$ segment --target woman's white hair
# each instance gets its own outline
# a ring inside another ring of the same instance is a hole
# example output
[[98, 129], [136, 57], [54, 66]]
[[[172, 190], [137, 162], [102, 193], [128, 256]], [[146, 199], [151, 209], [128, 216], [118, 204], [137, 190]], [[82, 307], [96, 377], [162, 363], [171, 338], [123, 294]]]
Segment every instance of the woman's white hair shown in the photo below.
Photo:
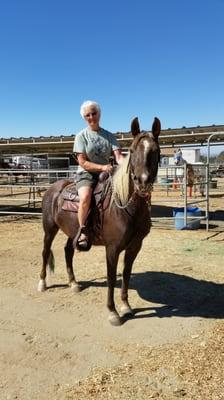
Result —
[[80, 108], [80, 113], [83, 119], [85, 114], [85, 109], [88, 108], [92, 107], [93, 108], [97, 110], [100, 116], [101, 112], [101, 110], [99, 104], [97, 102], [89, 100], [83, 102]]

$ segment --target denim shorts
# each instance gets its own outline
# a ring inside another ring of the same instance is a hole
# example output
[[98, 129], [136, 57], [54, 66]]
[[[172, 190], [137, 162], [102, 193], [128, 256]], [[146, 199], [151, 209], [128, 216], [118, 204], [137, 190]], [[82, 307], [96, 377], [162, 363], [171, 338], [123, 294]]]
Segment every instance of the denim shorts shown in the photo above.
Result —
[[78, 189], [82, 187], [95, 187], [98, 181], [99, 175], [100, 174], [95, 173], [91, 173], [87, 171], [82, 171], [78, 173], [77, 173], [75, 178], [76, 188]]

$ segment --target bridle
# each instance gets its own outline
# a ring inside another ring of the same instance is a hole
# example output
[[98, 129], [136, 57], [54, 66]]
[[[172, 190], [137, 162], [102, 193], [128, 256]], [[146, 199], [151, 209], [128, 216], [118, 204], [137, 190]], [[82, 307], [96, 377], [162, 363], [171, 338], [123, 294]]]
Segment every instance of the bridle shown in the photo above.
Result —
[[149, 204], [151, 200], [151, 194], [153, 190], [153, 184], [151, 183], [148, 184], [147, 189], [146, 191], [145, 189], [139, 190], [136, 186], [134, 182], [134, 172], [132, 171], [130, 172], [132, 180], [134, 184], [135, 188], [127, 202], [124, 204], [123, 205], [119, 204], [119, 200], [117, 198], [115, 190], [114, 192], [113, 178], [111, 174], [110, 173], [109, 179], [111, 187], [111, 195], [116, 206], [117, 207], [120, 209], [125, 209], [130, 205], [133, 203], [135, 203], [138, 197], [145, 199], [146, 203], [148, 203]]

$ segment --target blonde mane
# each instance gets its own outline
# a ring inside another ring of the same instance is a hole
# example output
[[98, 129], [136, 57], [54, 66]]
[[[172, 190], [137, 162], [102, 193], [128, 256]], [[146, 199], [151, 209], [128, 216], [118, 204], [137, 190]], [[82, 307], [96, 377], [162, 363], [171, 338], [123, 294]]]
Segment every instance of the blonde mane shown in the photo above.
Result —
[[130, 194], [129, 195], [130, 183], [130, 152], [129, 150], [128, 154], [123, 160], [122, 164], [119, 165], [114, 174], [112, 178], [112, 188], [113, 186], [111, 202], [112, 203], [114, 199], [118, 200], [122, 205], [126, 204], [128, 202]]

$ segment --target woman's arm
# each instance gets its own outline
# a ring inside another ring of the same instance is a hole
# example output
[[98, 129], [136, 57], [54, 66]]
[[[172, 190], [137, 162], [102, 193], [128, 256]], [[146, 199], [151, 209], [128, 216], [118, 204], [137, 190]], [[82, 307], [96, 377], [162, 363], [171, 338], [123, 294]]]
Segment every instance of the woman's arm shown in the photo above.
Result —
[[94, 163], [87, 160], [87, 158], [86, 154], [82, 153], [78, 153], [77, 156], [78, 162], [81, 167], [87, 171], [92, 172], [99, 172], [97, 173], [104, 172], [110, 172], [112, 171], [112, 167], [110, 164], [104, 165]]

